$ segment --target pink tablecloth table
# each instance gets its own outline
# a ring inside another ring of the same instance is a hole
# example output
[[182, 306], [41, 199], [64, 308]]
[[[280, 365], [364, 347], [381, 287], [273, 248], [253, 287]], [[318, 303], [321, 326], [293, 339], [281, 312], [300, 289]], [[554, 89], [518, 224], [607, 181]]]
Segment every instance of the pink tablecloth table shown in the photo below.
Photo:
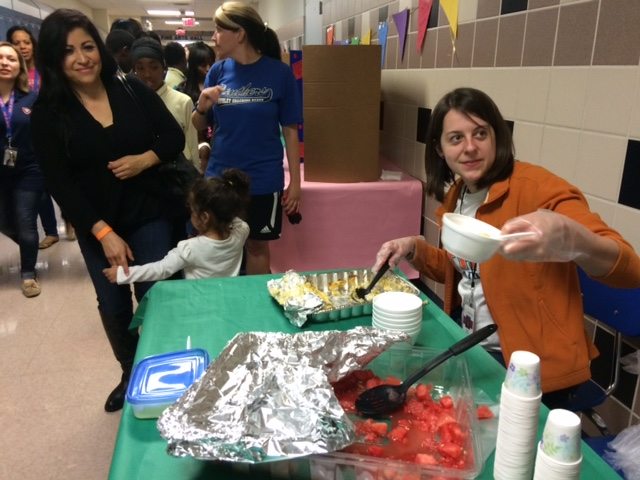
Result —
[[[422, 199], [422, 185], [420, 181], [403, 173], [400, 180], [352, 183], [302, 182], [302, 222], [293, 226], [284, 217], [281, 239], [271, 242], [271, 269], [275, 274], [289, 270], [306, 271], [368, 268], [373, 265], [377, 251], [383, 242], [394, 238], [420, 234]], [[400, 267], [409, 278], [418, 278], [418, 273], [403, 262]], [[285, 168], [285, 184], [288, 184], [288, 172]], [[384, 169], [391, 170], [391, 166], [385, 165]], [[304, 165], [302, 171], [304, 179]]]

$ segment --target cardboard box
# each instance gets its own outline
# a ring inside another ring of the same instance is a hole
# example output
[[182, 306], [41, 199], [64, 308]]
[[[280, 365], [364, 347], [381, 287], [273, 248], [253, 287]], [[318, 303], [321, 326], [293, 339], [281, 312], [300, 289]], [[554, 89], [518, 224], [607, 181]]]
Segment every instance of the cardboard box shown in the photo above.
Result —
[[305, 153], [304, 158], [305, 181], [344, 183], [379, 180], [381, 172], [379, 153], [380, 73], [381, 50], [379, 45], [340, 46], [308, 45], [303, 47], [303, 100]]

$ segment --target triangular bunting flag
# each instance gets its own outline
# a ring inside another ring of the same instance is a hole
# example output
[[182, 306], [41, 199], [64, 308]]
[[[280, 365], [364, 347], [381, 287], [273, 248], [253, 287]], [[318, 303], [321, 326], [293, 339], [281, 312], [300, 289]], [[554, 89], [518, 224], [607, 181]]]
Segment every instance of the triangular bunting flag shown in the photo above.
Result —
[[381, 54], [382, 56], [381, 61], [381, 65], [384, 66], [386, 55], [386, 50], [388, 30], [388, 25], [386, 21], [384, 22], [379, 22], [378, 29], [378, 41], [381, 46], [381, 50], [382, 50]]
[[440, 0], [440, 3], [449, 22], [450, 27], [452, 34], [452, 39], [457, 39], [458, 11], [458, 0]]
[[427, 28], [432, 7], [433, 0], [419, 0], [418, 13], [418, 33], [416, 45], [418, 53], [422, 52], [422, 51], [427, 33]]
[[363, 45], [370, 45], [371, 41], [371, 29], [368, 29], [364, 35], [363, 35], [360, 43]]
[[404, 56], [407, 35], [409, 23], [409, 9], [406, 9], [398, 13], [393, 14], [393, 19], [397, 29], [399, 37], [399, 43], [401, 56], [401, 60], [403, 60]]
[[326, 30], [326, 45], [333, 45], [334, 39], [334, 32], [335, 28], [334, 25], [329, 25]]

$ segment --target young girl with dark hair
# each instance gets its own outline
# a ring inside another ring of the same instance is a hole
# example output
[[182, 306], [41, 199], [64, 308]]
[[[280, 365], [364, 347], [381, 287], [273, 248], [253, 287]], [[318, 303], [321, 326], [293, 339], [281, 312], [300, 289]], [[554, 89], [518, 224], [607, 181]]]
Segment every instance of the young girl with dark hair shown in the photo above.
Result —
[[144, 281], [166, 279], [182, 269], [186, 279], [238, 276], [241, 264], [243, 247], [249, 232], [249, 227], [240, 217], [244, 215], [249, 198], [249, 179], [244, 173], [236, 169], [227, 169], [221, 176], [197, 180], [189, 194], [189, 203], [191, 210], [191, 222], [201, 235], [179, 242], [177, 248], [172, 249], [162, 260], [144, 265], [130, 267], [127, 275], [122, 267], [111, 267], [103, 271], [109, 280], [120, 284]]
[[[216, 63], [209, 72], [192, 118], [197, 129], [202, 130], [209, 124], [215, 125], [213, 144], [205, 176], [215, 176], [228, 167], [236, 167], [247, 173], [251, 180], [251, 200], [248, 217], [251, 232], [246, 247], [246, 270], [248, 274], [262, 274], [270, 272], [270, 258], [269, 241], [280, 238], [283, 208], [288, 215], [298, 211], [301, 198], [300, 164], [297, 125], [303, 119], [294, 77], [290, 68], [280, 60], [280, 48], [275, 32], [267, 27], [255, 9], [240, 2], [225, 2], [216, 10], [214, 40], [223, 60]], [[284, 140], [290, 175], [289, 185], [285, 188], [281, 132]]]
[[[31, 114], [34, 146], [38, 152], [49, 190], [76, 229], [80, 248], [97, 294], [98, 308], [108, 339], [123, 371], [121, 381], [107, 399], [104, 410], [115, 411], [122, 407], [136, 349], [137, 337], [128, 330], [134, 310], [130, 287], [110, 284], [101, 271], [108, 266], [122, 266], [126, 272], [131, 262], [146, 263], [162, 258], [170, 248], [170, 221], [165, 217], [159, 200], [150, 193], [158, 179], [154, 166], [160, 163], [173, 161], [184, 146], [184, 136], [179, 126], [158, 95], [135, 78], [128, 79], [128, 83], [147, 111], [140, 110], [117, 76], [117, 67], [93, 23], [78, 10], [60, 9], [50, 14], [42, 23], [36, 60], [42, 77], [41, 91]], [[139, 301], [152, 283], [139, 283], [133, 289]]]

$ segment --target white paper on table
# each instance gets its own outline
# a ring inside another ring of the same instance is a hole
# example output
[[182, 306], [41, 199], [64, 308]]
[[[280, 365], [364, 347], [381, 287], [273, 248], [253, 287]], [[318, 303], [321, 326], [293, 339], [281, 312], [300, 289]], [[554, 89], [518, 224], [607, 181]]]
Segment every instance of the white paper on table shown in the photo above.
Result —
[[400, 181], [402, 178], [402, 172], [398, 171], [396, 171], [384, 170], [383, 168], [382, 173], [380, 179], [386, 181]]

